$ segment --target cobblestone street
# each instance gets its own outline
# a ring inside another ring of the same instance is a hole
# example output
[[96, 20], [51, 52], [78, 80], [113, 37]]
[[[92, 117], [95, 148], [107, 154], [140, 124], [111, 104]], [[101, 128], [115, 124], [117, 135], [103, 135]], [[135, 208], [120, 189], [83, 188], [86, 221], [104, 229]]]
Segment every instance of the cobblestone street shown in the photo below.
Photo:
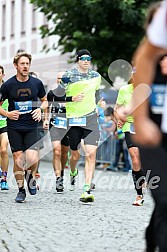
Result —
[[137, 252], [144, 251], [145, 244], [144, 237], [144, 232], [149, 220], [153, 205], [149, 192], [145, 193], [145, 204], [141, 207], [136, 207], [131, 205], [136, 196], [133, 185], [131, 174], [96, 170], [94, 181], [96, 185], [96, 189], [93, 193], [95, 197], [95, 202], [91, 205], [84, 205], [79, 202], [79, 198], [82, 192], [84, 180], [84, 175], [83, 168], [80, 168], [75, 191], [73, 192], [69, 191], [69, 168], [65, 172], [65, 189], [64, 194], [56, 194], [55, 187], [55, 180], [51, 162], [41, 162], [40, 167], [40, 171], [41, 177], [38, 181], [40, 189], [36, 196], [32, 196], [27, 192], [26, 203], [18, 204], [14, 202], [17, 192], [17, 187], [12, 174], [12, 162], [10, 161], [9, 183], [10, 191], [0, 191], [0, 213], [1, 211], [0, 219], [1, 223], [0, 232], [0, 252], [34, 252], [38, 251], [61, 252], [115, 252], [122, 251]]

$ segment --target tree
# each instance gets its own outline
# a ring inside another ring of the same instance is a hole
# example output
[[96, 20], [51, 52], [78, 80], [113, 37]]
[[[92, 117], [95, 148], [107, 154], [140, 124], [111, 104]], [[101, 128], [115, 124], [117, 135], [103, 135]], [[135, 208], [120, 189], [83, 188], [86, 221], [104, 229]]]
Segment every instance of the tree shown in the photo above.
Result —
[[[149, 4], [156, 1], [150, 0], [78, 0], [30, 0], [36, 7], [38, 9], [45, 14], [48, 20], [53, 20], [54, 26], [50, 29], [46, 26], [41, 26], [40, 29], [43, 38], [48, 36], [59, 35], [60, 38], [57, 46], [60, 47], [62, 53], [71, 52], [74, 54], [78, 50], [82, 48], [86, 48], [91, 51], [93, 58], [93, 62], [97, 67], [99, 72], [106, 78], [107, 74], [107, 69], [111, 62], [117, 59], [123, 59], [130, 62], [133, 54], [139, 42], [142, 38], [144, 34], [143, 24], [145, 17], [146, 10]], [[47, 46], [43, 49], [49, 50]], [[53, 49], [57, 48], [54, 44]]]

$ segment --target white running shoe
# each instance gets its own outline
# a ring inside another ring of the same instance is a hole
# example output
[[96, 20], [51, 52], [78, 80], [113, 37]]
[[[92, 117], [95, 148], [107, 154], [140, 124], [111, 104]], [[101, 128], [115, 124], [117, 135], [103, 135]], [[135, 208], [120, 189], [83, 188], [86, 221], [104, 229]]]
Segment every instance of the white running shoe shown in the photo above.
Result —
[[144, 202], [143, 195], [137, 195], [136, 199], [133, 203], [134, 206], [142, 206]]

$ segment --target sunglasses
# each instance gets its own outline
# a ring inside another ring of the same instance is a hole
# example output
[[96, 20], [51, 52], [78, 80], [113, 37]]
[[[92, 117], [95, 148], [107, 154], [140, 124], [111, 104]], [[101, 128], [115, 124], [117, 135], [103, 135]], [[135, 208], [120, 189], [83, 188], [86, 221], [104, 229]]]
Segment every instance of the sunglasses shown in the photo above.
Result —
[[90, 57], [85, 57], [87, 56], [83, 57], [79, 57], [79, 60], [83, 61], [88, 60], [86, 61], [91, 61], [92, 58]]

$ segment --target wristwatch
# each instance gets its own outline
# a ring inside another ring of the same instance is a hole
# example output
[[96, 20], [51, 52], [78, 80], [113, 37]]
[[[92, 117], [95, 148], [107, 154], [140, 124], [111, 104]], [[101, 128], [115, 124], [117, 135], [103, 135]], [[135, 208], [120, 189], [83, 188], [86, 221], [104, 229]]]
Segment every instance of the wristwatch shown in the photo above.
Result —
[[44, 109], [40, 107], [41, 113], [45, 112], [44, 111]]

